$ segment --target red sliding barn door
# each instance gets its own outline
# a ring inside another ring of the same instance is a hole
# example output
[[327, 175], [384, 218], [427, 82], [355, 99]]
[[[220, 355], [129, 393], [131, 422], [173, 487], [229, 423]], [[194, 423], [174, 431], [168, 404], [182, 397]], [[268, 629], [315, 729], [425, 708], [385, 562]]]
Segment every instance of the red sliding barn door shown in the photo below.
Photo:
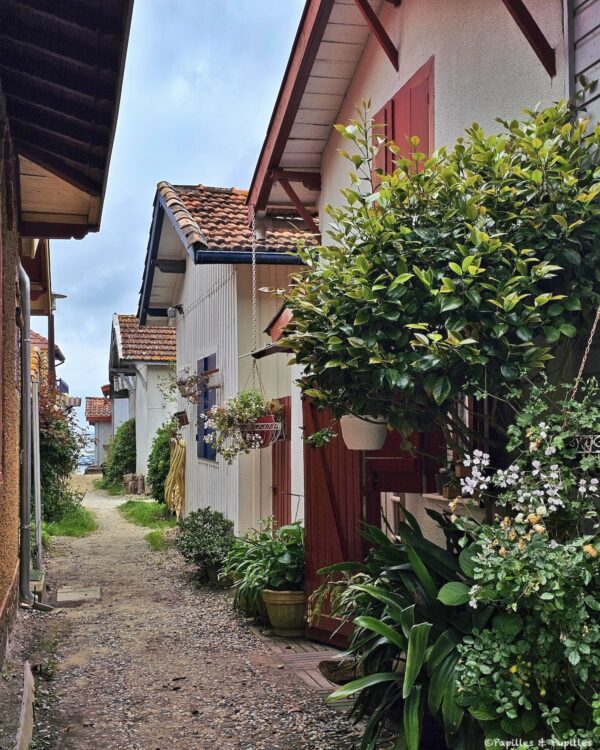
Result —
[[[347, 449], [340, 435], [325, 446], [317, 449], [306, 445], [304, 453], [306, 550], [305, 589], [308, 597], [324, 580], [316, 573], [321, 567], [343, 561], [361, 561], [365, 555], [359, 531], [362, 517], [361, 466], [361, 453]], [[324, 615], [315, 622], [307, 624], [307, 636], [329, 643], [345, 645], [347, 633], [331, 638], [340, 623]], [[303, 413], [306, 436], [329, 425], [331, 417], [329, 410], [317, 410], [307, 398], [303, 403]]]
[[273, 495], [272, 512], [279, 527], [288, 524], [293, 520], [292, 513], [291, 481], [291, 397], [279, 399], [284, 409], [283, 421], [284, 427], [284, 437], [272, 444], [272, 489]]

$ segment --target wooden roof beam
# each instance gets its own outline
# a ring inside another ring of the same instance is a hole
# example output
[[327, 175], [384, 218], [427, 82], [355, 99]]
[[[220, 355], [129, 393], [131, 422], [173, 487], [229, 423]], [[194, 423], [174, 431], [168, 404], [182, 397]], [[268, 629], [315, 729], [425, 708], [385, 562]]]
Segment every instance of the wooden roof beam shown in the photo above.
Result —
[[551, 77], [556, 76], [556, 62], [555, 51], [550, 45], [537, 23], [522, 0], [502, 0], [508, 11]]
[[11, 116], [9, 121], [31, 125], [45, 132], [83, 144], [100, 147], [104, 149], [108, 148], [108, 128], [92, 124], [88, 127], [79, 122], [62, 117], [59, 113], [38, 108], [28, 102], [9, 99]]
[[277, 181], [286, 193], [310, 231], [317, 235], [319, 234], [319, 230], [313, 218], [307, 210], [288, 180], [280, 177]]
[[[99, 147], [93, 147], [89, 144], [78, 145], [74, 140], [70, 142], [56, 134], [49, 133], [33, 124], [11, 121], [11, 130], [14, 140], [24, 144], [29, 144], [34, 147], [86, 169], [102, 170], [105, 165], [105, 156], [106, 150]], [[99, 149], [103, 153], [98, 153]]]
[[41, 110], [41, 116], [45, 116], [49, 113], [72, 120], [79, 124], [109, 132], [108, 109], [104, 103], [100, 102], [100, 108], [67, 98], [64, 91], [51, 92], [42, 81], [36, 79], [25, 87], [7, 77], [3, 82], [4, 92], [9, 111], [13, 102], [19, 102], [35, 108]]
[[399, 55], [398, 50], [387, 33], [369, 2], [369, 0], [355, 0], [355, 2], [370, 28], [372, 32], [382, 47], [386, 55], [394, 67], [397, 72], [399, 69]]
[[321, 187], [321, 177], [319, 172], [297, 171], [289, 170], [273, 169], [270, 174], [272, 180], [276, 182], [282, 180], [286, 180], [289, 182], [301, 182], [306, 189], [314, 191], [320, 191]]
[[[74, 168], [55, 155], [26, 142], [22, 142], [15, 138], [14, 143], [16, 152], [68, 183], [92, 196], [101, 196], [101, 185], [94, 179]], [[46, 235], [40, 234], [35, 236], [44, 236]]]

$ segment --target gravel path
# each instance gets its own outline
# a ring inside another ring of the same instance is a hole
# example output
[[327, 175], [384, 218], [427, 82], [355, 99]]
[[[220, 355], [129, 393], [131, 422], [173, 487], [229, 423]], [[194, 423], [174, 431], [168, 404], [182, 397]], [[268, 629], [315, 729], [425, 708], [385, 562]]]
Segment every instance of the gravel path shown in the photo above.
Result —
[[299, 680], [291, 671], [282, 668], [267, 642], [245, 627], [233, 612], [227, 592], [194, 589], [180, 556], [174, 549], [165, 554], [152, 552], [142, 537], [148, 531], [125, 522], [114, 508], [124, 500], [91, 492], [83, 503], [96, 514], [101, 528], [86, 538], [58, 540], [48, 567], [52, 587], [101, 586], [102, 599], [59, 610], [46, 617], [46, 639], [55, 644], [57, 663], [45, 709], [40, 710], [35, 747], [67, 750], [351, 750], [356, 739], [348, 722]]

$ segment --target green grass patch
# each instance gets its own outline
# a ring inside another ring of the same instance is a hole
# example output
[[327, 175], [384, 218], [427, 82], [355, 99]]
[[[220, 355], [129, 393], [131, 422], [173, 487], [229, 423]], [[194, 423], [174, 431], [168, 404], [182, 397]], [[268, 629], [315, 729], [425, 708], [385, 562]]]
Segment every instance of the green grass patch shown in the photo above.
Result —
[[165, 528], [161, 528], [151, 531], [143, 537], [153, 551], [160, 552], [165, 551], [169, 548], [170, 544], [165, 535]]
[[124, 487], [120, 484], [114, 484], [108, 483], [104, 477], [99, 477], [93, 481], [93, 487], [98, 490], [103, 490], [107, 492], [111, 496], [117, 496], [125, 494]]
[[87, 509], [83, 507], [78, 507], [69, 511], [61, 520], [50, 523], [43, 523], [43, 534], [50, 536], [84, 537], [97, 529], [98, 525], [95, 516]]
[[153, 502], [130, 500], [117, 507], [125, 519], [136, 525], [154, 529], [161, 529], [173, 527], [177, 524], [176, 518], [171, 516], [169, 511], [166, 505]]

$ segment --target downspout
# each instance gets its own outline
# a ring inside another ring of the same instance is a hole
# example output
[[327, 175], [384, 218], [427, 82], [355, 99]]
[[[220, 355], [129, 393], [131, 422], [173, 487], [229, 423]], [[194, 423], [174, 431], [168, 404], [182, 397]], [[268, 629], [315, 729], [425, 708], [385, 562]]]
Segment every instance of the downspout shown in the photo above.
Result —
[[35, 603], [35, 598], [30, 589], [31, 543], [30, 536], [31, 506], [31, 471], [32, 449], [31, 408], [31, 374], [30, 297], [30, 281], [19, 259], [18, 266], [21, 314], [21, 452], [20, 483], [21, 492], [20, 507], [20, 563], [19, 584], [21, 601], [25, 604], [31, 606]]
[[23, 606], [46, 612], [52, 611], [52, 607], [38, 601], [30, 589], [31, 544], [30, 534], [31, 518], [32, 451], [31, 371], [31, 343], [30, 320], [31, 315], [30, 292], [30, 281], [19, 259], [18, 266], [21, 319], [21, 427], [20, 508], [20, 540], [19, 583], [20, 599]]

